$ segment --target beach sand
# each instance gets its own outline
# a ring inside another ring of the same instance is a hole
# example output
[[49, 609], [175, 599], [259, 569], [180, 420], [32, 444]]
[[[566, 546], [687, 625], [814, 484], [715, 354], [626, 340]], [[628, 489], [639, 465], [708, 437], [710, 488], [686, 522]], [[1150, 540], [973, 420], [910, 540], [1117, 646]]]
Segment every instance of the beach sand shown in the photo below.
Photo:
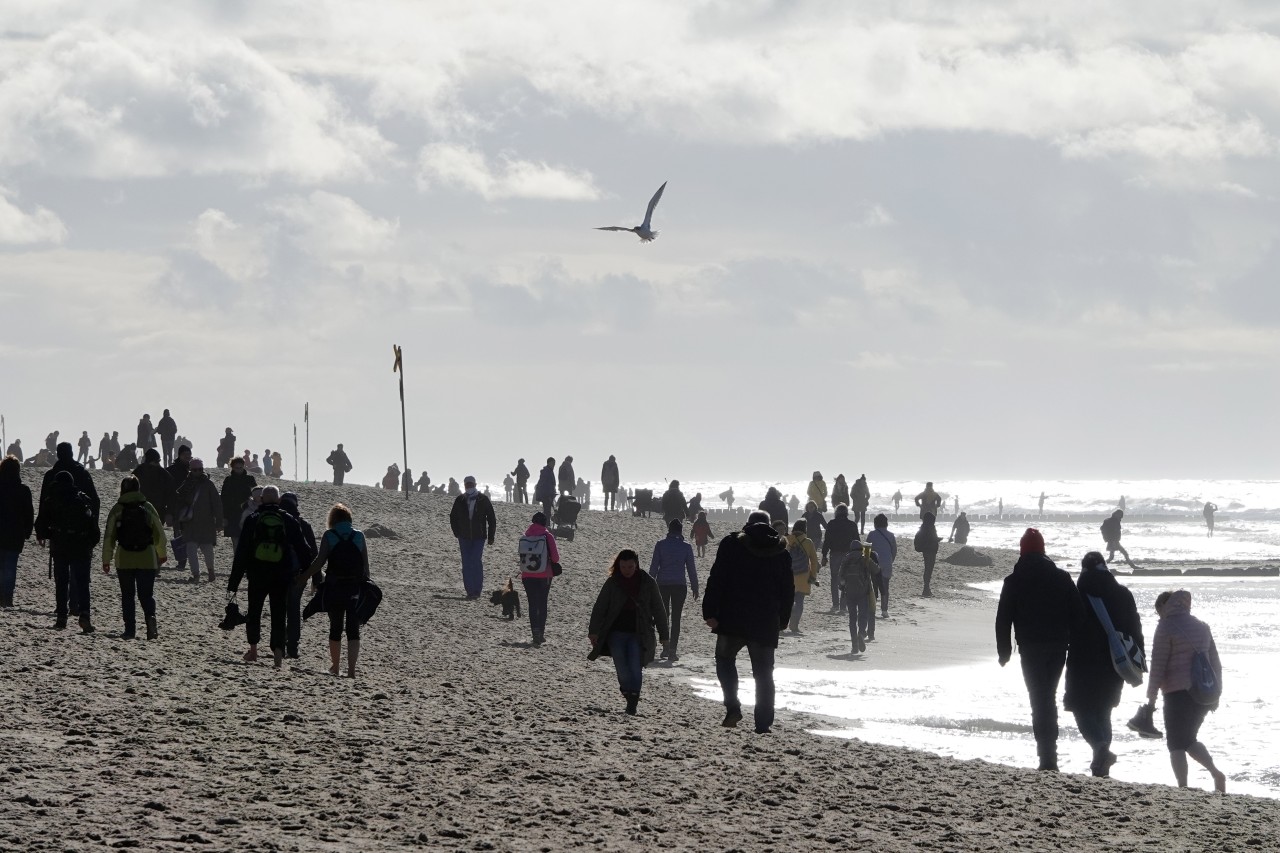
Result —
[[[18, 850], [390, 850], [410, 848], [484, 850], [642, 849], [705, 850], [1276, 850], [1280, 802], [1021, 770], [810, 734], [825, 722], [783, 712], [772, 735], [719, 728], [722, 707], [694, 696], [685, 680], [709, 669], [713, 643], [692, 600], [686, 609], [680, 665], [648, 669], [639, 717], [625, 717], [610, 662], [587, 662], [586, 618], [613, 552], [634, 546], [646, 560], [662, 522], [586, 512], [576, 542], [561, 544], [565, 574], [554, 583], [546, 646], [532, 648], [526, 620], [507, 623], [487, 600], [463, 602], [457, 551], [446, 520], [451, 500], [355, 487], [285, 485], [300, 493], [304, 513], [319, 530], [329, 505], [339, 497], [352, 507], [358, 527], [381, 522], [402, 538], [371, 540], [373, 574], [386, 599], [366, 629], [358, 678], [329, 677], [324, 617], [304, 625], [302, 660], [282, 670], [242, 662], [244, 631], [220, 632], [230, 544], [218, 545], [219, 582], [188, 585], [170, 568], [157, 585], [160, 641], [120, 641], [117, 583], [97, 566], [93, 580], [95, 635], [50, 630], [53, 595], [42, 551], [29, 544], [20, 564], [15, 609], [0, 612], [7, 647], [0, 668], [5, 689], [0, 738], [0, 848]], [[1007, 573], [1013, 555], [1001, 551], [990, 570], [939, 565], [933, 600], [913, 599], [920, 571], [905, 521], [889, 621], [863, 661], [831, 660], [830, 649], [849, 650], [838, 617], [813, 614], [829, 601], [822, 586], [811, 600], [805, 637], [783, 639], [778, 665], [918, 668], [993, 654], [989, 604], [961, 586]], [[516, 575], [515, 542], [527, 523], [528, 509], [498, 503], [499, 545], [486, 553], [487, 590]], [[115, 496], [119, 475], [97, 472], [101, 493]]]

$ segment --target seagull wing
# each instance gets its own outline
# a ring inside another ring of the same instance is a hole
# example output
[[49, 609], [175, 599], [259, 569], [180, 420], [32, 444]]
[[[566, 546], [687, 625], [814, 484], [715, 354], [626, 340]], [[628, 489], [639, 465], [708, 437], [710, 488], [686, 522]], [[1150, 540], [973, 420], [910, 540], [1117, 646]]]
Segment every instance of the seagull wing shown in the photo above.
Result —
[[619, 226], [606, 226], [604, 227], [597, 227], [593, 230], [620, 231], [630, 231], [633, 229]]
[[668, 182], [664, 182], [655, 193], [648, 204], [644, 221], [642, 227], [646, 230], [650, 230], [651, 226], [651, 218], [655, 208], [662, 196]]

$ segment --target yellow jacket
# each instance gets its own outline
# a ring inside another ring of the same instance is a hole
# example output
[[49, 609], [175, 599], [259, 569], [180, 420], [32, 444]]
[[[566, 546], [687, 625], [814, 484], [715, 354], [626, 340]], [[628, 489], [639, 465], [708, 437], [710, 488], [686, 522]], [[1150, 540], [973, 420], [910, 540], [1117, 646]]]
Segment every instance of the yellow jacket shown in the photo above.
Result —
[[788, 551], [797, 545], [802, 548], [808, 558], [809, 572], [793, 573], [794, 590], [805, 595], [810, 594], [811, 583], [819, 578], [818, 570], [819, 560], [813, 541], [805, 534], [801, 533], [793, 533], [785, 537]]
[[827, 506], [828, 487], [824, 480], [812, 480], [808, 487], [808, 499], [816, 503], [820, 512], [827, 512]]
[[[161, 560], [166, 558], [166, 536], [157, 512], [141, 492], [137, 491], [123, 494], [110, 512], [107, 519], [102, 550], [104, 564], [114, 562], [118, 571], [159, 569]], [[152, 546], [143, 551], [138, 552], [128, 551], [116, 544], [116, 525], [124, 505], [141, 503], [147, 513], [152, 533]]]

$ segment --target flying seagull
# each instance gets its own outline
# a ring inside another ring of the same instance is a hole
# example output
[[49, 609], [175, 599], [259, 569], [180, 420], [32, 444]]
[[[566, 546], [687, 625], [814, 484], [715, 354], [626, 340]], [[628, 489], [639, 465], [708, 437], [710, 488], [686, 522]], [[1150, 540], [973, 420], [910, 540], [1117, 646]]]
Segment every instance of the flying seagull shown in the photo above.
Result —
[[657, 237], [659, 232], [651, 229], [651, 221], [654, 210], [665, 189], [666, 181], [658, 189], [649, 202], [644, 220], [641, 225], [632, 227], [612, 226], [598, 227], [594, 230], [622, 231], [635, 233], [643, 243], [651, 242]]

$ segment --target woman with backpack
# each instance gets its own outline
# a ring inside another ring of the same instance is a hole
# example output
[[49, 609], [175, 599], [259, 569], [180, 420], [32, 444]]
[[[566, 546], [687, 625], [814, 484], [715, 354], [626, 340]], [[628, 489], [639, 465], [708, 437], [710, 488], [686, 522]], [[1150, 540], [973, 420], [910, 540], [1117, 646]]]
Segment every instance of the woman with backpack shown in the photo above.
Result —
[[544, 643], [550, 588], [553, 577], [560, 573], [560, 558], [555, 537], [546, 527], [547, 515], [540, 511], [535, 513], [519, 544], [519, 558], [521, 566], [521, 581], [526, 591], [527, 605], [533, 645], [540, 646]]
[[[800, 634], [800, 621], [804, 607], [804, 600], [810, 593], [811, 585], [817, 585], [819, 560], [813, 541], [807, 536], [807, 523], [803, 518], [794, 523], [791, 534], [786, 536], [786, 543], [790, 557], [794, 587], [794, 599], [789, 629], [794, 634]], [[781, 532], [786, 533], [784, 524]]]
[[119, 500], [108, 515], [102, 552], [103, 572], [109, 574], [114, 561], [121, 592], [121, 611], [124, 628], [121, 639], [135, 639], [136, 625], [135, 596], [143, 611], [147, 640], [158, 639], [154, 585], [159, 567], [167, 561], [165, 532], [159, 513], [145, 498], [137, 478], [131, 475], [121, 479]]
[[931, 586], [931, 579], [941, 539], [936, 529], [935, 516], [932, 512], [924, 512], [921, 517], [921, 525], [914, 538], [913, 544], [916, 551], [922, 555], [923, 563], [923, 586], [922, 597], [932, 597]]
[[1163, 691], [1165, 736], [1173, 770], [1179, 788], [1188, 785], [1188, 755], [1211, 773], [1216, 792], [1226, 792], [1226, 776], [1216, 767], [1209, 751], [1198, 739], [1198, 733], [1207, 713], [1217, 708], [1221, 687], [1222, 667], [1210, 627], [1190, 614], [1192, 595], [1186, 590], [1162, 592], [1156, 599], [1155, 608], [1160, 618], [1152, 641], [1147, 691], [1149, 708], [1153, 709], [1158, 694]]
[[633, 550], [623, 549], [615, 558], [592, 610], [588, 630], [588, 638], [593, 648], [587, 658], [593, 661], [603, 655], [612, 657], [620, 689], [626, 701], [626, 714], [636, 715], [642, 685], [643, 667], [654, 661], [658, 639], [666, 646], [669, 641], [667, 616], [656, 581], [639, 567], [639, 557]]
[[317, 557], [308, 569], [297, 578], [295, 586], [300, 588], [323, 567], [328, 567], [321, 593], [329, 619], [329, 635], [330, 675], [338, 676], [341, 659], [341, 641], [345, 629], [348, 648], [348, 678], [354, 678], [360, 647], [360, 624], [358, 608], [365, 583], [370, 579], [367, 545], [363, 531], [354, 529], [351, 511], [344, 505], [338, 502], [329, 511], [326, 531], [321, 540]]
[[21, 461], [11, 455], [0, 461], [0, 607], [12, 607], [19, 556], [34, 527], [34, 503], [30, 488], [21, 482]]

